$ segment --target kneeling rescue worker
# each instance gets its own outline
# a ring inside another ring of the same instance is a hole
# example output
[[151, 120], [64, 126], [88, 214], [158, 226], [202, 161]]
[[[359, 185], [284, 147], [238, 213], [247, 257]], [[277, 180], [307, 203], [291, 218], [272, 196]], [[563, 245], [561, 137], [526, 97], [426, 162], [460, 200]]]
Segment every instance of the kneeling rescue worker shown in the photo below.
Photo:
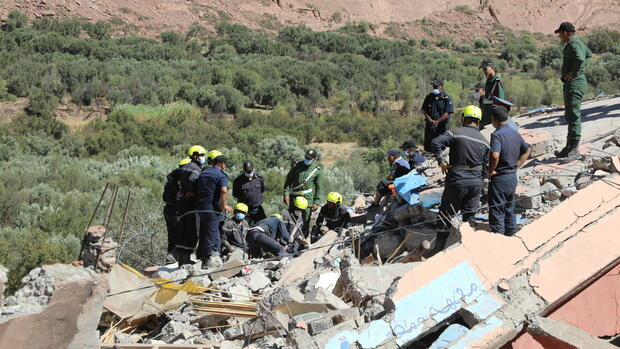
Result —
[[246, 241], [246, 235], [249, 228], [248, 222], [245, 218], [248, 213], [249, 209], [247, 205], [243, 203], [237, 203], [234, 207], [233, 215], [231, 219], [228, 219], [223, 223], [221, 231], [222, 235], [222, 249], [231, 252], [235, 249], [247, 250]]
[[341, 194], [337, 192], [331, 192], [327, 194], [326, 199], [327, 203], [322, 207], [317, 218], [312, 234], [312, 243], [316, 241], [329, 230], [340, 230], [348, 227], [351, 219], [350, 213], [348, 211], [342, 204], [343, 199]]

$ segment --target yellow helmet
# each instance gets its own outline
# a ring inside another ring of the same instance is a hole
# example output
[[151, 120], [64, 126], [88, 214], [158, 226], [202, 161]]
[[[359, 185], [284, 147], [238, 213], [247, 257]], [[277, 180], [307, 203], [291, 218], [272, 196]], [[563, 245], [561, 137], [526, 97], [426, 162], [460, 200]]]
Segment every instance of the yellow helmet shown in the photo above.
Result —
[[277, 214], [273, 214], [270, 216], [278, 218], [279, 220], [283, 221], [283, 217], [279, 214], [275, 213]]
[[192, 146], [188, 149], [187, 154], [188, 156], [192, 156], [193, 154], [198, 153], [199, 155], [203, 155], [206, 154], [206, 149], [203, 147], [199, 145], [196, 145]]
[[244, 203], [237, 203], [236, 205], [235, 203], [234, 209], [235, 211], [239, 211], [244, 213], [247, 214], [249, 210], [248, 206]]
[[343, 199], [341, 194], [337, 192], [331, 192], [327, 194], [326, 199], [327, 202], [331, 202], [337, 204], [341, 204]]
[[468, 117], [473, 118], [479, 120], [481, 120], [482, 116], [482, 112], [480, 108], [476, 106], [472, 105], [469, 105], [464, 108], [462, 113], [462, 117]]
[[301, 196], [297, 196], [294, 200], [294, 206], [299, 209], [301, 210], [305, 210], [308, 206], [308, 201], [305, 197]]
[[188, 164], [190, 161], [191, 163], [191, 158], [187, 157], [185, 158], [181, 160], [180, 160], [178, 165], [181, 166]]
[[214, 160], [216, 157], [224, 155], [219, 151], [217, 150], [212, 150], [208, 152], [207, 156], [207, 160]]

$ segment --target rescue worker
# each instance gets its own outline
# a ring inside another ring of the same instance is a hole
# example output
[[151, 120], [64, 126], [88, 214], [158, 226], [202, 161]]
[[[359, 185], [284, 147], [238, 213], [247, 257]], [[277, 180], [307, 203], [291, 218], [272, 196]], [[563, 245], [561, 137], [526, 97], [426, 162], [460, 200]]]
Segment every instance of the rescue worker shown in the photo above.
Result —
[[581, 158], [578, 149], [581, 136], [581, 103], [583, 96], [586, 92], [587, 86], [585, 71], [588, 59], [592, 57], [592, 53], [589, 49], [579, 38], [575, 37], [575, 27], [570, 22], [563, 22], [555, 32], [559, 38], [565, 45], [563, 51], [563, 61], [561, 69], [561, 80], [563, 83], [563, 93], [565, 108], [565, 117], [568, 123], [568, 129], [566, 145], [561, 151], [555, 153], [556, 157], [563, 158], [565, 163]]
[[227, 159], [221, 155], [213, 159], [212, 166], [206, 168], [200, 173], [200, 177], [198, 181], [197, 200], [197, 209], [211, 211], [200, 214], [200, 231], [197, 257], [202, 260], [202, 268], [207, 269], [219, 267], [223, 264], [220, 255], [221, 250], [220, 227], [220, 222], [226, 212], [233, 211], [230, 207], [226, 205], [228, 197], [228, 177], [224, 171], [227, 166]]
[[281, 215], [277, 214], [272, 215], [272, 216], [259, 221], [255, 227], [250, 228], [246, 236], [249, 250], [252, 257], [258, 257], [262, 256], [262, 251], [267, 251], [278, 257], [285, 257], [289, 255], [286, 250], [289, 239], [289, 233]]
[[503, 100], [505, 99], [504, 81], [503, 80], [501, 74], [497, 73], [494, 62], [490, 59], [484, 59], [481, 63], [480, 68], [485, 76], [486, 78], [484, 93], [482, 97], [482, 119], [480, 123], [480, 127], [481, 129], [490, 124], [491, 122], [493, 111], [493, 105], [499, 103], [496, 98]]
[[432, 91], [425, 98], [421, 109], [425, 116], [426, 122], [424, 138], [424, 151], [431, 152], [431, 143], [433, 139], [446, 132], [450, 116], [454, 111], [454, 107], [450, 97], [443, 91], [443, 81], [438, 79], [437, 79], [432, 82]]
[[[464, 107], [462, 114], [462, 127], [449, 131], [433, 140], [432, 145], [432, 150], [440, 166], [442, 173], [446, 174], [445, 186], [440, 205], [440, 216], [449, 217], [461, 211], [464, 221], [475, 227], [474, 217], [479, 207], [481, 190], [483, 179], [486, 175], [489, 155], [489, 143], [480, 132], [478, 128], [482, 115], [481, 108], [472, 105]], [[437, 245], [440, 250], [445, 246], [449, 231], [443, 230], [438, 233], [437, 240]], [[449, 153], [450, 165], [445, 161], [442, 152], [445, 147], [449, 147]]]
[[[206, 162], [206, 149], [199, 145], [194, 145], [189, 148], [187, 153], [191, 161], [182, 167], [181, 180], [180, 180], [182, 196], [180, 203], [180, 215], [196, 210], [196, 202], [197, 182], [200, 175], [201, 168]], [[198, 216], [194, 214], [187, 214], [181, 219], [180, 224], [182, 228], [182, 233], [179, 239], [176, 243], [179, 267], [185, 264], [193, 264], [190, 258], [192, 252], [196, 246], [197, 238], [197, 226]]]
[[402, 157], [402, 152], [394, 148], [390, 148], [386, 154], [388, 163], [390, 164], [391, 168], [390, 172], [386, 178], [378, 183], [374, 199], [370, 208], [378, 208], [382, 198], [390, 193], [389, 186], [395, 179], [410, 173], [410, 167], [409, 162]]
[[309, 233], [309, 226], [312, 211], [316, 211], [323, 199], [324, 193], [322, 169], [318, 165], [318, 154], [315, 149], [310, 149], [305, 152], [304, 160], [296, 163], [290, 170], [286, 177], [283, 190], [284, 191], [283, 200], [285, 204], [292, 208], [294, 203], [291, 197], [303, 196], [311, 205], [304, 212], [304, 236], [307, 237]]
[[250, 161], [245, 161], [243, 164], [243, 168], [244, 172], [237, 177], [233, 182], [233, 195], [237, 200], [239, 202], [246, 204], [248, 207], [248, 212], [246, 212], [246, 219], [249, 224], [253, 224], [267, 217], [262, 205], [264, 199], [265, 185], [264, 178], [255, 171], [253, 163]]
[[218, 150], [212, 150], [207, 153], [207, 165], [209, 166], [213, 166], [214, 159], [219, 156], [220, 156], [224, 155]]
[[168, 254], [176, 260], [178, 259], [178, 255], [176, 255], [176, 240], [178, 239], [181, 232], [180, 225], [178, 221], [180, 206], [180, 202], [182, 197], [181, 186], [181, 175], [183, 172], [183, 166], [191, 162], [191, 158], [187, 157], [180, 161], [177, 168], [170, 172], [167, 176], [167, 180], [164, 186], [163, 195], [163, 200], [165, 204], [163, 211], [164, 218], [166, 223], [168, 244], [167, 249]]
[[416, 147], [414, 140], [404, 141], [400, 148], [402, 151], [403, 149], [402, 157], [407, 161], [409, 165], [410, 171], [415, 169], [419, 165], [425, 162], [426, 158], [420, 154]]
[[489, 223], [493, 233], [511, 236], [516, 232], [515, 193], [518, 179], [517, 171], [529, 157], [531, 151], [529, 146], [517, 132], [508, 125], [509, 118], [505, 109], [495, 108], [492, 118], [492, 123], [496, 130], [491, 136], [489, 165], [488, 169], [489, 187], [488, 192], [489, 214]]
[[316, 241], [329, 230], [339, 231], [348, 228], [351, 218], [349, 211], [342, 204], [343, 199], [341, 194], [337, 192], [331, 192], [327, 194], [326, 199], [327, 203], [322, 207], [317, 218], [316, 223], [313, 229], [312, 240], [313, 244]]
[[471, 88], [472, 92], [472, 96], [475, 103], [478, 103], [479, 106], [482, 110], [483, 104], [483, 99], [485, 95], [485, 83], [483, 82], [479, 82]]
[[292, 205], [287, 209], [282, 210], [281, 214], [280, 214], [287, 227], [288, 231], [294, 240], [298, 239], [306, 244], [307, 244], [305, 231], [307, 230], [305, 218], [305, 212], [307, 211], [309, 204], [308, 200], [302, 196], [296, 196], [293, 200]]
[[231, 252], [235, 249], [247, 250], [246, 241], [246, 235], [249, 228], [249, 225], [246, 219], [246, 216], [248, 212], [248, 206], [244, 203], [238, 203], [234, 206], [233, 217], [224, 221], [221, 230], [222, 249]]

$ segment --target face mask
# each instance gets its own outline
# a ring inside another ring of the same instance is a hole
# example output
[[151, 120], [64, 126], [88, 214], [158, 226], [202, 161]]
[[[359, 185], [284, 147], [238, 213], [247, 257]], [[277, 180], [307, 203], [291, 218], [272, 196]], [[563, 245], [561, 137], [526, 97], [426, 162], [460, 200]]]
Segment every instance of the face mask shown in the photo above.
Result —
[[206, 161], [206, 157], [204, 156], [202, 156], [198, 158], [200, 164], [203, 165], [204, 165]]
[[434, 95], [438, 95], [440, 94], [440, 90], [438, 89], [433, 89], [432, 92]]
[[248, 177], [249, 178], [254, 176], [254, 175], [253, 171], [252, 173], [244, 173], [246, 177]]
[[402, 155], [403, 158], [408, 158], [409, 157], [409, 153], [407, 152], [403, 152]]
[[308, 159], [304, 159], [304, 164], [307, 166], [311, 165], [313, 161], [314, 160]]
[[475, 100], [479, 100], [481, 96], [482, 95], [478, 92], [473, 92], [472, 95], [474, 99]]
[[240, 221], [241, 219], [242, 221], [245, 217], [245, 214], [243, 213], [238, 212], [238, 213], [235, 214], [235, 218]]

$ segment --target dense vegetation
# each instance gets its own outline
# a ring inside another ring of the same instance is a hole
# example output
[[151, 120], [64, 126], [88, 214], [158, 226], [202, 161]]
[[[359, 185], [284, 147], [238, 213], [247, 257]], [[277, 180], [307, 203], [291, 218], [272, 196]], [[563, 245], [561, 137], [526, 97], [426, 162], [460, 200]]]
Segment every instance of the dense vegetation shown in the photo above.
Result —
[[[445, 87], [458, 107], [472, 102], [469, 89], [482, 78], [478, 65], [483, 57], [493, 57], [508, 80], [508, 99], [525, 108], [561, 103], [561, 84], [558, 78], [562, 50], [556, 39], [507, 33], [501, 42], [492, 44], [481, 38], [470, 44], [454, 44], [450, 39], [439, 39], [434, 46], [427, 40], [392, 41], [368, 35], [366, 24], [348, 24], [338, 32], [314, 32], [304, 27], [287, 27], [274, 34], [255, 32], [243, 26], [222, 22], [213, 33], [195, 25], [187, 33], [164, 32], [156, 39], [132, 36], [112, 37], [114, 26], [103, 22], [92, 23], [77, 19], [58, 20], [46, 18], [31, 21], [20, 12], [11, 12], [0, 32], [0, 101], [13, 101], [20, 97], [30, 98], [25, 112], [0, 125], [0, 263], [10, 268], [10, 291], [15, 289], [24, 273], [38, 264], [76, 259], [83, 231], [105, 182], [115, 182], [132, 191], [131, 209], [128, 217], [127, 234], [153, 230], [163, 240], [164, 224], [160, 214], [163, 177], [175, 167], [188, 145], [199, 143], [210, 149], [221, 148], [232, 160], [231, 177], [239, 173], [238, 165], [246, 158], [254, 160], [268, 182], [267, 209], [272, 212], [280, 206], [280, 189], [291, 161], [300, 159], [308, 142], [357, 142], [372, 149], [353, 154], [326, 171], [327, 189], [340, 191], [349, 198], [357, 191], [370, 191], [385, 172], [384, 150], [409, 137], [421, 142], [424, 121], [417, 111], [432, 78], [445, 78]], [[601, 29], [586, 38], [595, 54], [587, 70], [590, 97], [602, 90], [608, 93], [620, 91], [620, 39], [618, 33]], [[55, 117], [57, 104], [73, 103], [79, 106], [112, 106], [106, 119], [96, 119], [79, 128], [71, 129]], [[116, 209], [114, 222], [119, 222], [122, 209]]]

